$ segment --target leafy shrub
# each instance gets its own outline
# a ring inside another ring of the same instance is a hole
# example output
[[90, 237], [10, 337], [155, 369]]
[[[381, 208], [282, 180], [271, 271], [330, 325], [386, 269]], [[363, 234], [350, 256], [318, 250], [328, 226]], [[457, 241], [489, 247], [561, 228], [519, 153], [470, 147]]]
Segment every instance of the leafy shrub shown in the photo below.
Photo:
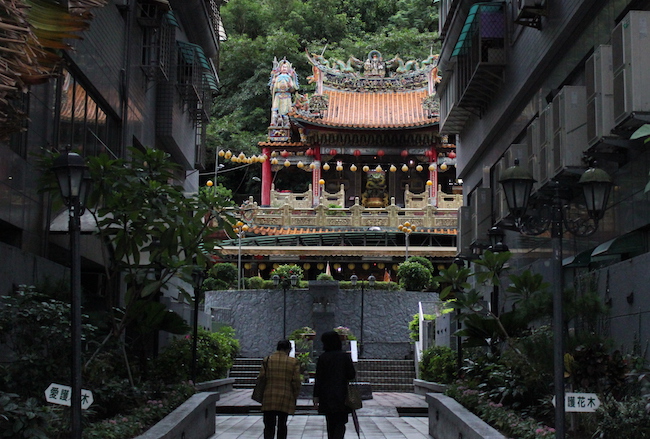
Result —
[[263, 278], [258, 276], [256, 276], [246, 279], [246, 282], [247, 288], [252, 289], [263, 289], [264, 287], [265, 282]]
[[316, 280], [321, 281], [334, 281], [334, 279], [332, 275], [325, 273], [321, 273], [317, 275]]
[[429, 286], [432, 281], [432, 277], [430, 272], [426, 267], [419, 263], [415, 262], [405, 262], [400, 264], [398, 269], [399, 285], [408, 291], [421, 291]]
[[280, 284], [287, 282], [290, 286], [290, 280], [292, 275], [296, 275], [299, 281], [303, 279], [303, 269], [299, 266], [295, 264], [284, 264], [279, 266], [271, 272], [270, 278], [273, 279], [273, 276], [278, 275], [280, 278]]
[[[71, 354], [70, 327], [70, 304], [52, 298], [48, 295], [38, 291], [32, 286], [22, 285], [14, 291], [0, 298], [0, 341], [6, 362], [2, 371], [0, 386], [4, 391], [20, 394], [24, 398], [30, 397], [41, 398], [48, 385], [53, 382], [67, 382], [69, 378], [69, 359]], [[81, 331], [87, 341], [92, 335], [96, 328], [85, 323]], [[83, 314], [82, 319], [87, 320], [88, 316]]]
[[[209, 277], [204, 282], [203, 290], [208, 290], [207, 286], [221, 287], [213, 289], [225, 289], [234, 287], [237, 283], [238, 277], [237, 267], [231, 263], [221, 263], [213, 265], [209, 272]], [[226, 287], [222, 287], [224, 283]]]
[[[197, 343], [197, 352], [196, 375], [197, 382], [201, 382], [224, 378], [231, 367], [239, 350], [239, 342], [233, 338], [234, 330], [229, 327], [221, 327], [218, 332], [210, 332], [199, 328]], [[152, 362], [151, 378], [167, 383], [175, 383], [187, 380], [190, 375], [190, 371], [192, 359], [192, 340], [189, 335], [175, 340]]]
[[168, 388], [158, 391], [147, 392], [147, 395], [135, 409], [90, 425], [84, 428], [84, 439], [129, 439], [143, 433], [158, 422], [188, 399], [196, 391], [194, 387], [185, 381]]
[[42, 406], [40, 400], [36, 398], [29, 398], [25, 400], [21, 400], [18, 394], [6, 393], [0, 391], [0, 437], [19, 439], [17, 438], [45, 439], [49, 439], [48, 431], [51, 424], [56, 416], [50, 408]]
[[521, 415], [520, 412], [514, 411], [506, 408], [500, 403], [495, 403], [478, 390], [461, 385], [451, 385], [445, 393], [451, 397], [495, 428], [507, 437], [511, 437], [519, 439], [533, 439], [546, 438], [550, 439], [555, 437], [555, 430], [530, 417]]
[[[419, 313], [415, 313], [413, 318], [409, 324], [410, 335], [409, 336], [412, 341], [419, 341]], [[436, 316], [428, 314], [423, 315], [424, 320], [428, 320], [431, 321], [435, 320]]]
[[428, 259], [424, 257], [420, 256], [410, 256], [407, 260], [407, 262], [413, 262], [418, 263], [422, 265], [428, 269], [432, 276], [434, 275], [434, 268], [432, 262]]
[[618, 402], [612, 398], [605, 398], [596, 413], [598, 424], [597, 436], [593, 436], [606, 439], [624, 438], [628, 439], [638, 439], [650, 437], [650, 412], [647, 400], [641, 397], [630, 397]]
[[205, 279], [202, 288], [205, 291], [217, 291], [226, 290], [230, 288], [229, 284], [222, 280], [210, 277], [210, 278]]
[[442, 346], [433, 346], [423, 351], [421, 360], [419, 365], [422, 379], [426, 381], [436, 382], [446, 384], [453, 382], [456, 377], [456, 354], [452, 349]]

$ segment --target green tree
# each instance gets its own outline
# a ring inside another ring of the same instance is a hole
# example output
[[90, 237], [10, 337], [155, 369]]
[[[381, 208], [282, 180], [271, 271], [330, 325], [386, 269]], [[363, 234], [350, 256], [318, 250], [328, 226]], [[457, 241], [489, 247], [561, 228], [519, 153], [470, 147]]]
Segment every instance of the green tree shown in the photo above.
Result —
[[[130, 159], [112, 159], [105, 155], [88, 158], [88, 165], [94, 186], [88, 201], [89, 211], [95, 219], [102, 248], [107, 288], [123, 279], [126, 285], [124, 297], [118, 297], [108, 294], [108, 333], [93, 355], [97, 355], [110, 340], [121, 340], [126, 328], [132, 328], [137, 338], [128, 340], [132, 343], [140, 341], [144, 335], [160, 329], [175, 333], [186, 333], [187, 326], [179, 315], [167, 312], [157, 300], [161, 291], [168, 287], [172, 279], [180, 279], [191, 284], [193, 270], [206, 267], [215, 244], [212, 237], [214, 229], [232, 230], [233, 218], [225, 209], [230, 203], [216, 187], [204, 188], [196, 194], [188, 196], [181, 185], [170, 184], [180, 170], [180, 166], [171, 161], [168, 153], [153, 149], [140, 150], [129, 148]], [[56, 197], [59, 193], [50, 173], [45, 172], [44, 190], [49, 191]], [[52, 157], [43, 160], [43, 167], [49, 170]], [[181, 289], [186, 300], [193, 302], [192, 297]]]

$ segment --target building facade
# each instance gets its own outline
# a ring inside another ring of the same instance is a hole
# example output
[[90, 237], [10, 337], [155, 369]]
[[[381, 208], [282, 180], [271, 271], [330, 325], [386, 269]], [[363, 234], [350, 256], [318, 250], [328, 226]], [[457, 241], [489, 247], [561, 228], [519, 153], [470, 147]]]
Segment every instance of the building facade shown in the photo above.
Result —
[[[567, 232], [563, 235], [563, 269], [566, 294], [597, 291], [608, 308], [608, 316], [599, 329], [627, 351], [646, 346], [650, 335], [650, 298], [647, 293], [649, 198], [646, 191], [650, 158], [641, 129], [649, 122], [650, 96], [646, 90], [650, 52], [647, 48], [650, 3], [643, 1], [521, 0], [494, 2], [448, 0], [440, 1], [440, 34], [444, 38], [439, 65], [442, 80], [436, 89], [441, 102], [440, 133], [456, 137], [458, 177], [462, 178], [465, 202], [460, 211], [459, 255], [469, 258], [488, 242], [487, 230], [498, 224], [506, 230], [506, 243], [514, 254], [511, 264], [512, 272], [529, 268], [551, 281], [551, 235], [527, 236], [515, 230], [499, 181], [504, 170], [518, 163], [535, 177], [532, 199], [537, 207], [530, 214], [543, 217], [549, 186], [555, 182], [570, 190], [562, 198], [566, 216], [581, 213], [582, 203], [574, 190], [583, 171], [595, 164], [611, 175], [614, 185], [606, 214], [595, 234], [582, 238]], [[502, 301], [500, 307], [510, 306]]]
[[[27, 116], [21, 131], [16, 132], [0, 144], [0, 257], [3, 261], [0, 291], [5, 292], [18, 284], [37, 284], [62, 277], [69, 263], [67, 224], [67, 212], [53, 211], [48, 195], [38, 192], [38, 156], [43, 151], [62, 152], [70, 150], [87, 157], [105, 153], [114, 158], [125, 158], [128, 147], [161, 149], [167, 152], [184, 169], [176, 177], [186, 190], [192, 192], [198, 189], [198, 170], [204, 167], [205, 130], [217, 81], [215, 65], [218, 58], [219, 40], [225, 38], [219, 15], [220, 0], [109, 0], [103, 6], [90, 9], [89, 28], [78, 35], [82, 38], [68, 40], [70, 48], [61, 51], [60, 69], [52, 80], [28, 88], [18, 103]], [[85, 291], [98, 291], [97, 285], [105, 280], [100, 248], [89, 229], [82, 229], [82, 276]], [[74, 8], [73, 2], [65, 1], [60, 8]]]

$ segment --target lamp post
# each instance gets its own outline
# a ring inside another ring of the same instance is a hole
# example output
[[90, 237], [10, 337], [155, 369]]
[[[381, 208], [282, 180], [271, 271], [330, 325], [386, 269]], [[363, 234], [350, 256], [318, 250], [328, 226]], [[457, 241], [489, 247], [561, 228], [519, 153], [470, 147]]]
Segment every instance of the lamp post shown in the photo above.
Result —
[[[494, 225], [488, 232], [490, 243], [488, 249], [494, 253], [500, 253], [509, 251], [509, 248], [503, 242], [506, 233], [500, 228]], [[491, 311], [495, 316], [499, 317], [499, 285], [495, 282], [493, 282], [493, 288], [490, 305]]]
[[201, 299], [203, 282], [205, 278], [205, 272], [201, 269], [197, 267], [192, 271], [192, 276], [194, 287], [194, 299], [193, 322], [192, 352], [191, 377], [192, 382], [196, 385], [197, 352], [198, 332], [198, 322], [199, 306]]
[[52, 170], [56, 175], [61, 195], [66, 205], [69, 209], [69, 223], [71, 262], [71, 328], [72, 350], [71, 379], [71, 439], [81, 439], [82, 435], [81, 394], [82, 386], [81, 331], [81, 267], [80, 244], [81, 216], [85, 209], [86, 198], [90, 190], [90, 177], [86, 166], [82, 157], [75, 153], [64, 153], [54, 160]]
[[[360, 346], [360, 354], [362, 354], [364, 345], [363, 343], [364, 327], [364, 315], [365, 293], [364, 283], [362, 280], [360, 284], [361, 288], [361, 299], [360, 322], [360, 338], [359, 342]], [[376, 279], [374, 275], [370, 275], [367, 280], [368, 287], [373, 288], [375, 284]], [[350, 281], [353, 288], [357, 288], [356, 287], [358, 280], [358, 276], [354, 274], [350, 277]]]
[[237, 288], [238, 290], [242, 289], [242, 279], [241, 272], [242, 274], [241, 265], [242, 243], [242, 239], [245, 235], [245, 233], [249, 228], [249, 226], [241, 221], [238, 221], [233, 229], [236, 234], [238, 238], [238, 275]]
[[[556, 439], [565, 439], [564, 344], [564, 328], [562, 294], [562, 245], [563, 227], [576, 236], [588, 236], [596, 232], [599, 220], [603, 218], [612, 184], [610, 176], [603, 170], [596, 168], [591, 168], [584, 172], [578, 183], [583, 189], [588, 217], [569, 220], [564, 213], [568, 208], [563, 202], [559, 183], [553, 182], [553, 195], [550, 200], [551, 218], [534, 218], [525, 216], [534, 180], [528, 171], [521, 167], [516, 159], [515, 165], [504, 171], [500, 180], [510, 212], [515, 219], [515, 225], [523, 234], [541, 234], [550, 228], [552, 245], [553, 307], [554, 363], [555, 419]], [[533, 227], [527, 227], [530, 222]]]
[[[294, 287], [298, 284], [298, 275], [294, 274], [290, 276], [289, 280], [285, 279], [282, 279], [281, 285], [283, 289], [283, 339], [286, 339], [286, 291], [289, 286]], [[281, 279], [279, 275], [275, 274], [272, 278], [275, 287], [277, 288], [280, 283]]]
[[417, 228], [416, 226], [411, 224], [411, 223], [407, 221], [404, 223], [399, 225], [398, 228], [399, 231], [404, 233], [405, 237], [405, 261], [408, 260], [409, 237], [411, 233], [415, 231]]

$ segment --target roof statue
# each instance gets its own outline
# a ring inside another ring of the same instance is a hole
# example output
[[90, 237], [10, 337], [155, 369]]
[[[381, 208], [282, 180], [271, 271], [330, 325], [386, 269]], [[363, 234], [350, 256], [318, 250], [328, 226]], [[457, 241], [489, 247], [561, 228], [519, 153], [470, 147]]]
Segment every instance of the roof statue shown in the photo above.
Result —
[[386, 73], [386, 65], [380, 52], [373, 49], [368, 55], [367, 60], [363, 63], [364, 72], [364, 76], [371, 77], [384, 77]]
[[293, 95], [299, 87], [297, 75], [290, 62], [283, 58], [279, 63], [275, 57], [273, 63], [273, 67], [269, 82], [269, 86], [272, 97], [271, 122], [269, 129], [269, 141], [287, 141], [290, 137], [290, 127], [288, 115], [293, 107]]
[[274, 65], [269, 82], [270, 89], [272, 96], [271, 126], [288, 126], [288, 120], [287, 115], [290, 111], [293, 105], [292, 98], [294, 93], [299, 87], [297, 75], [290, 62], [285, 58], [279, 62], [274, 58]]

